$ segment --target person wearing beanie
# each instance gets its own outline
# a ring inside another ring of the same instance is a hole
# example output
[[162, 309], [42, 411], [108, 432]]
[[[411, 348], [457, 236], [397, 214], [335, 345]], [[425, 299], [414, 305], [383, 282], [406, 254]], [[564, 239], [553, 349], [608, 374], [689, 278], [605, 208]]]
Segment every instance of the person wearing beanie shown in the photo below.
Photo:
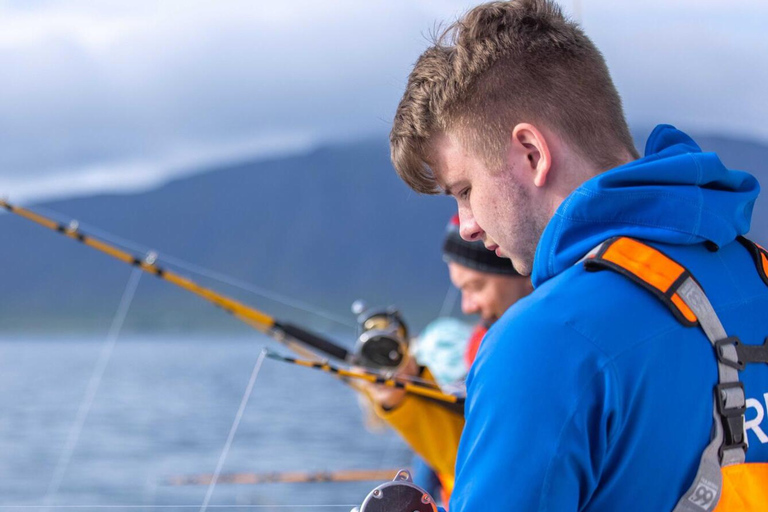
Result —
[[443, 260], [447, 263], [451, 281], [461, 292], [461, 308], [465, 315], [480, 315], [480, 320], [469, 340], [466, 352], [467, 367], [471, 366], [483, 337], [491, 325], [514, 303], [531, 293], [533, 289], [529, 278], [519, 275], [509, 259], [497, 256], [494, 252], [488, 250], [481, 241], [469, 242], [462, 239], [459, 233], [459, 217], [455, 214], [448, 224], [443, 245]]
[[[462, 312], [466, 315], [479, 315], [479, 320], [474, 329], [455, 319], [443, 317], [433, 321], [423, 330], [416, 344], [415, 357], [401, 372], [399, 376], [417, 376], [437, 383], [445, 389], [455, 389], [457, 383], [462, 384], [486, 331], [511, 305], [531, 293], [530, 279], [519, 274], [508, 259], [498, 256], [485, 248], [481, 242], [468, 242], [459, 237], [459, 218], [455, 214], [448, 223], [442, 249], [443, 260], [447, 264], [451, 282], [460, 291]], [[458, 443], [464, 424], [464, 417], [424, 398], [406, 394], [403, 390], [371, 385], [366, 387], [366, 394], [373, 403], [376, 414], [398, 432], [409, 445], [437, 474], [443, 491], [443, 499], [447, 504], [453, 484]], [[442, 376], [451, 376], [454, 382], [449, 382]], [[461, 366], [461, 370], [456, 369], [457, 359]]]

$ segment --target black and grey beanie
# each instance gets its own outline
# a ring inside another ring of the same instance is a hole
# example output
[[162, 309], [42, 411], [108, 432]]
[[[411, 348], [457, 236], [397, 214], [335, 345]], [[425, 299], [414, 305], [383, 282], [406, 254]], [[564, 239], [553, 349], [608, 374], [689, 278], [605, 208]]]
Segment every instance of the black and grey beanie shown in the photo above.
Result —
[[443, 258], [446, 263], [451, 262], [482, 272], [495, 274], [512, 275], [519, 275], [509, 259], [499, 257], [494, 252], [487, 250], [482, 241], [468, 242], [462, 239], [459, 233], [460, 224], [458, 215], [454, 215], [448, 224], [443, 245]]

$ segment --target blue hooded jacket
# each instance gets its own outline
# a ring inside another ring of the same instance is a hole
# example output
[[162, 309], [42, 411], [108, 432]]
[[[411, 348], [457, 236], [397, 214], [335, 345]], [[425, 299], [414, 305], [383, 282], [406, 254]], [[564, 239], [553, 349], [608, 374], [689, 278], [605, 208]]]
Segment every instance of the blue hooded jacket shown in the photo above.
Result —
[[[715, 154], [703, 153], [689, 136], [664, 124], [651, 133], [644, 158], [606, 172], [584, 183], [561, 204], [542, 236], [536, 253], [532, 278], [537, 290], [508, 310], [486, 336], [468, 378], [467, 421], [458, 452], [456, 485], [450, 507], [450, 512], [525, 511], [670, 511], [692, 482], [712, 426], [712, 397], [717, 378], [715, 353], [700, 328], [683, 327], [659, 298], [613, 271], [587, 272], [577, 260], [610, 236], [625, 235], [647, 241], [688, 268], [704, 288], [730, 336], [739, 336], [743, 343], [759, 344], [768, 336], [768, 287], [759, 277], [754, 262], [736, 237], [748, 232], [759, 185], [751, 174], [726, 169]], [[768, 461], [768, 365], [751, 365], [741, 374], [747, 397], [748, 461]], [[718, 252], [707, 250], [705, 240], [718, 244]]]

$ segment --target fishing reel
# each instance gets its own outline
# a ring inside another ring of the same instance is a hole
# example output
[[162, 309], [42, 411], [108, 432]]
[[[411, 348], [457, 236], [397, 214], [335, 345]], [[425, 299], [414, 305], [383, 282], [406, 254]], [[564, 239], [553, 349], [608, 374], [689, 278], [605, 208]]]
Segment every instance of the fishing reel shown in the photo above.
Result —
[[414, 484], [410, 474], [407, 470], [400, 470], [393, 481], [384, 483], [371, 491], [365, 499], [360, 507], [355, 508], [350, 512], [438, 512], [434, 499], [425, 490]]
[[408, 362], [409, 354], [409, 340], [408, 329], [398, 310], [393, 307], [382, 309], [369, 309], [363, 301], [357, 299], [352, 306], [352, 312], [357, 315], [358, 328], [357, 339], [352, 363], [358, 365], [394, 373]]

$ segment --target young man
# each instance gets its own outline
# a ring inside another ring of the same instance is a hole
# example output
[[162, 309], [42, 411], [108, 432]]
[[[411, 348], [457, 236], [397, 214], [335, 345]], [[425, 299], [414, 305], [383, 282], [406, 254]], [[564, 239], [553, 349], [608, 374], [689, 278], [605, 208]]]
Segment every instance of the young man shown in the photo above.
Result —
[[[509, 257], [518, 271], [531, 275], [536, 291], [511, 309], [489, 330], [469, 375], [465, 427], [460, 444], [451, 512], [477, 512], [489, 510], [604, 511], [711, 510], [716, 505], [721, 467], [744, 457], [743, 431], [748, 442], [747, 462], [768, 462], [768, 421], [764, 421], [768, 382], [768, 366], [756, 363], [739, 373], [747, 396], [734, 385], [716, 388], [727, 365], [715, 357], [711, 342], [697, 323], [711, 325], [712, 315], [674, 316], [669, 307], [705, 307], [702, 299], [679, 304], [679, 294], [649, 293], [648, 283], [659, 277], [657, 259], [637, 262], [638, 283], [615, 271], [590, 272], [580, 260], [601, 243], [618, 235], [636, 238], [682, 264], [702, 286], [726, 332], [754, 350], [768, 335], [768, 280], [760, 269], [759, 250], [736, 239], [747, 232], [759, 185], [750, 174], [726, 169], [714, 154], [703, 153], [690, 137], [670, 126], [659, 126], [650, 136], [643, 159], [634, 148], [617, 93], [601, 54], [576, 24], [565, 19], [555, 3], [544, 0], [521, 0], [480, 5], [451, 27], [417, 61], [396, 115], [391, 135], [392, 158], [399, 175], [417, 192], [450, 194], [458, 203], [463, 239], [482, 242], [498, 255]], [[705, 460], [716, 459], [714, 473], [697, 473], [712, 431], [718, 434]], [[754, 488], [768, 488], [768, 465], [761, 465], [762, 483]], [[733, 349], [735, 339], [721, 336], [727, 347]], [[633, 262], [642, 250], [622, 255]]]
[[[470, 366], [486, 331], [512, 305], [532, 292], [531, 280], [519, 274], [507, 258], [502, 258], [487, 250], [481, 242], [467, 242], [459, 236], [459, 220], [456, 215], [448, 224], [442, 250], [444, 260], [447, 264], [452, 284], [460, 290], [462, 312], [468, 315], [479, 315], [480, 321], [468, 341], [466, 355], [466, 365]], [[444, 490], [449, 496], [453, 486], [455, 465], [459, 439], [464, 423], [464, 416], [451, 412], [432, 402], [417, 396], [407, 395], [401, 390], [372, 385], [365, 388], [370, 399], [375, 403], [377, 414], [391, 425], [406, 441], [437, 473]], [[413, 376], [424, 371], [413, 360], [400, 375]], [[429, 378], [430, 374], [421, 374]]]

